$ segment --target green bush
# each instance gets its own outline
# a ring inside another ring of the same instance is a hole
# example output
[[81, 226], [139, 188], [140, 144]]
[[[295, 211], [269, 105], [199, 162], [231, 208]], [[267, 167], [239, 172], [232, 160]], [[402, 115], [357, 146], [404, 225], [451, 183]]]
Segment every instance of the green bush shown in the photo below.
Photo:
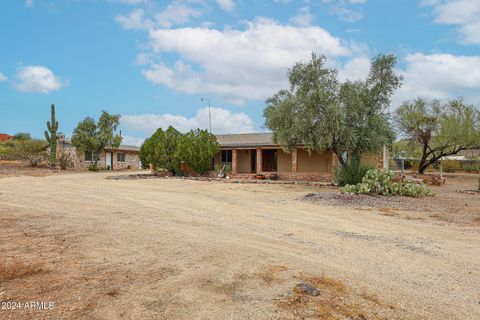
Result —
[[93, 162], [89, 165], [88, 170], [91, 171], [98, 171], [99, 169], [98, 170], [98, 166], [97, 162]]
[[374, 169], [368, 171], [363, 178], [361, 183], [353, 185], [349, 184], [344, 186], [341, 191], [346, 193], [365, 194], [383, 195], [386, 196], [400, 195], [412, 197], [419, 197], [433, 195], [427, 186], [423, 183], [420, 184], [410, 181], [393, 182], [394, 174], [384, 170], [378, 170]]
[[341, 186], [352, 185], [360, 183], [365, 175], [369, 170], [374, 169], [373, 165], [361, 163], [359, 160], [355, 160], [350, 162], [344, 167], [340, 167], [336, 173], [336, 177], [337, 183]]
[[461, 170], [461, 166], [459, 161], [457, 160], [442, 160], [441, 162], [443, 171], [449, 173], [453, 173]]
[[462, 166], [462, 170], [468, 172], [479, 172], [480, 170], [480, 164], [465, 164]]

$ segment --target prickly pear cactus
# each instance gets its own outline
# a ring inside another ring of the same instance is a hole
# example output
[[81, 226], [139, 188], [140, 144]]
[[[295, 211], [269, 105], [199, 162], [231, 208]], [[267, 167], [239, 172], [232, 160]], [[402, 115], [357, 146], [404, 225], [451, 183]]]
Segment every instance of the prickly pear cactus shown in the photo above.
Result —
[[58, 121], [56, 121], [55, 114], [55, 107], [53, 103], [51, 106], [51, 121], [47, 121], [47, 129], [45, 132], [45, 137], [48, 142], [49, 142], [50, 146], [50, 160], [49, 162], [50, 166], [54, 167], [56, 166], [57, 158], [57, 139]]

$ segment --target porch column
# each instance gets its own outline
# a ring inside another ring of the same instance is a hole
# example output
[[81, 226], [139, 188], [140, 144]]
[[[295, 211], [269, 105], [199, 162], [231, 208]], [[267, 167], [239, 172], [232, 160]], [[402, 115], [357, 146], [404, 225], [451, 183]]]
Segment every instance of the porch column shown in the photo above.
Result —
[[292, 173], [297, 173], [298, 171], [298, 159], [297, 148], [293, 148], [291, 154], [291, 163], [292, 167], [291, 169]]
[[339, 161], [337, 156], [335, 152], [331, 151], [332, 157], [332, 176], [334, 176], [336, 170], [339, 165]]
[[261, 148], [257, 148], [256, 151], [256, 173], [261, 173], [262, 171], [262, 150]]
[[237, 149], [232, 149], [232, 174], [235, 175], [237, 174], [237, 168], [238, 160], [237, 153]]

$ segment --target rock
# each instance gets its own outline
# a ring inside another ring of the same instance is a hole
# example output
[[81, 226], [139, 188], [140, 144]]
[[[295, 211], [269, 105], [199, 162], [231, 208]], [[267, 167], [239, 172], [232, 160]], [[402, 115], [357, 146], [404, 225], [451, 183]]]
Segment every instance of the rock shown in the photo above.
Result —
[[300, 283], [296, 285], [294, 290], [298, 293], [302, 293], [306, 295], [313, 296], [318, 296], [320, 295], [320, 291], [318, 289], [311, 285], [306, 283]]

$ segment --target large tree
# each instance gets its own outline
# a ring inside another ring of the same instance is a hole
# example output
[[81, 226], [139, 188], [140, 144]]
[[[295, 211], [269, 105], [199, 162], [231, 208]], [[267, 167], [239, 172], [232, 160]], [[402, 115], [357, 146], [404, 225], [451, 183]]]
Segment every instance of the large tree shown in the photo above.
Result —
[[273, 139], [287, 151], [297, 144], [303, 144], [311, 151], [332, 150], [338, 157], [342, 168], [346, 166], [343, 156], [345, 152], [349, 159], [359, 160], [362, 154], [380, 151], [384, 145], [390, 144], [394, 138], [394, 132], [390, 125], [387, 109], [390, 103], [390, 97], [401, 84], [401, 77], [394, 72], [396, 58], [392, 55], [381, 55], [373, 59], [368, 77], [364, 80], [339, 82], [337, 70], [326, 67], [326, 56], [318, 56], [313, 53], [310, 61], [296, 63], [288, 73], [290, 89], [280, 91], [267, 100], [267, 106], [264, 111], [266, 127], [273, 131]]
[[190, 170], [199, 174], [204, 174], [208, 172], [212, 169], [212, 160], [219, 149], [219, 145], [215, 136], [206, 130], [196, 129], [184, 134], [179, 141], [177, 150], [177, 154], [180, 159], [188, 164]]
[[219, 148], [219, 146], [215, 136], [207, 131], [198, 129], [182, 134], [171, 126], [166, 131], [160, 128], [149, 138], [143, 143], [140, 149], [140, 157], [144, 167], [151, 163], [156, 170], [164, 169], [169, 171], [173, 174], [180, 173], [182, 169], [182, 163], [188, 163], [190, 170], [199, 174], [203, 174], [211, 170], [212, 166], [212, 160]]
[[[72, 144], [80, 151], [99, 152], [105, 148], [118, 148], [122, 139], [120, 135], [116, 134], [116, 130], [119, 124], [120, 119], [120, 115], [112, 115], [105, 111], [103, 111], [97, 123], [92, 117], [86, 117], [83, 121], [79, 122], [73, 132], [72, 139]], [[97, 159], [94, 159], [96, 164]]]
[[150, 164], [156, 169], [166, 169], [174, 174], [181, 172], [181, 159], [178, 157], [177, 146], [182, 134], [170, 125], [165, 132], [161, 127], [149, 138], [142, 144], [140, 151], [140, 155], [142, 159], [142, 162]]
[[409, 141], [408, 146], [410, 150], [419, 150], [420, 158], [418, 172], [423, 173], [425, 169], [432, 165], [443, 157], [456, 154], [460, 151], [472, 149], [480, 149], [480, 113], [473, 105], [466, 105], [462, 99], [457, 99], [442, 103], [437, 100], [429, 101], [419, 98], [411, 102], [406, 102], [397, 108], [394, 119], [399, 130]]

